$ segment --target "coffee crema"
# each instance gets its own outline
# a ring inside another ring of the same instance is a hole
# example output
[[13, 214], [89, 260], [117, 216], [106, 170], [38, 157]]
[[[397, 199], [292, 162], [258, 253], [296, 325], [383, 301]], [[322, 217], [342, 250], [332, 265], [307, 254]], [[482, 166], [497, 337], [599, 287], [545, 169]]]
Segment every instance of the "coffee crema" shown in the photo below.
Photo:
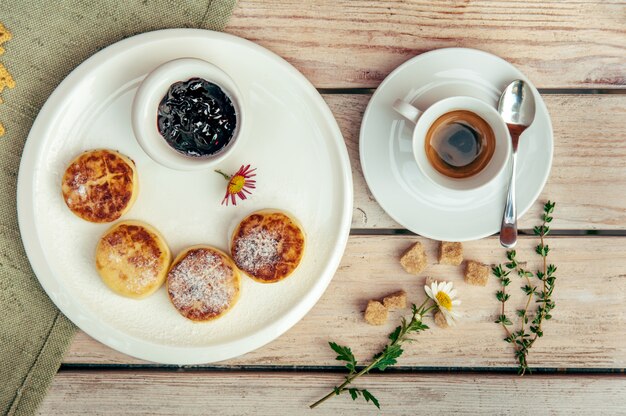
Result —
[[476, 174], [486, 167], [494, 154], [496, 143], [494, 132], [488, 123], [475, 113], [465, 110], [455, 110], [447, 113], [439, 117], [430, 127], [425, 137], [425, 152], [430, 163], [437, 171], [446, 176], [457, 179], [467, 178]]

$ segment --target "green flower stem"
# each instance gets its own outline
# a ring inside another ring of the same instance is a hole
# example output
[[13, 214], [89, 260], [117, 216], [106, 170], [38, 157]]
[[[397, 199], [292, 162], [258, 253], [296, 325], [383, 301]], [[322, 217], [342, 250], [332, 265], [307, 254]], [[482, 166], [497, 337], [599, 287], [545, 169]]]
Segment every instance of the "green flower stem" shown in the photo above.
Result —
[[218, 169], [216, 169], [215, 172], [221, 175], [229, 182], [232, 177], [231, 175], [227, 175], [227, 174]]
[[[546, 294], [546, 282], [547, 276], [547, 256], [543, 256], [543, 294], [544, 292], [543, 301], [543, 307], [542, 311], [545, 311], [548, 298], [545, 294]], [[541, 330], [543, 319], [541, 319], [538, 324], [538, 333], [536, 332], [529, 345], [529, 349], [538, 337], [538, 334]], [[543, 231], [540, 235], [540, 243], [542, 247], [545, 247], [544, 242], [544, 238], [545, 234]], [[544, 219], [543, 225], [545, 230], [546, 222]], [[541, 312], [544, 313], [546, 312]]]
[[436, 304], [434, 304], [428, 308], [424, 309], [422, 313], [421, 314], [422, 316], [429, 312], [430, 311], [438, 308]]
[[[530, 303], [533, 296], [533, 291], [528, 295], [528, 299], [524, 310], [524, 316], [522, 317], [521, 326], [521, 330], [524, 331], [525, 323]], [[525, 275], [526, 280], [529, 287], [532, 287], [529, 277]]]
[[[525, 325], [527, 317], [528, 310], [533, 296], [534, 290], [529, 293], [528, 297], [527, 302], [524, 309], [524, 314], [521, 318], [521, 331], [524, 332]], [[530, 289], [532, 286], [530, 279], [524, 270], [520, 268], [516, 261], [515, 265], [515, 269], [519, 277], [523, 277], [522, 276], [526, 279], [527, 285]]]
[[[505, 331], [508, 337], [512, 338], [512, 335], [505, 322], [503, 321], [501, 324]], [[501, 316], [505, 316], [505, 308], [506, 298], [504, 297], [501, 303]], [[502, 291], [505, 296], [506, 294], [506, 286], [502, 284]], [[512, 344], [515, 350], [518, 351], [518, 347], [514, 343]]]

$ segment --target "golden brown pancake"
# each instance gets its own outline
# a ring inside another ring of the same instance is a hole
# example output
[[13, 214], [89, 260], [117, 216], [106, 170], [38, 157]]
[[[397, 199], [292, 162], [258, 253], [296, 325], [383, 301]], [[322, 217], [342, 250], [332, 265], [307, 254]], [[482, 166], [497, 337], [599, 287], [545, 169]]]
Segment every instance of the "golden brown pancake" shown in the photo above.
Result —
[[213, 247], [202, 245], [198, 245], [187, 248], [176, 257], [167, 275], [167, 289], [170, 300], [179, 313], [186, 318], [197, 322], [213, 320], [223, 315], [235, 305], [239, 298], [240, 292], [240, 273], [230, 258], [223, 252]]
[[145, 297], [153, 293], [162, 285], [165, 280], [171, 260], [171, 253], [165, 241], [158, 231], [147, 224], [137, 221], [122, 221], [111, 227], [101, 238], [96, 249], [96, 268], [104, 283], [117, 293], [124, 296], [137, 299]]
[[115, 151], [103, 149], [98, 149], [82, 153], [69, 164], [62, 179], [62, 191], [65, 202], [72, 212], [78, 216], [90, 222], [101, 223], [111, 222], [118, 219], [131, 208], [136, 198], [138, 187], [138, 179], [134, 162], [125, 156]]
[[234, 232], [231, 244], [231, 252], [236, 265], [251, 278], [262, 283], [272, 283], [280, 281], [290, 275], [298, 266], [303, 256], [305, 248], [305, 236], [301, 226], [296, 219], [285, 213], [275, 210], [261, 210], [253, 213], [243, 219]]

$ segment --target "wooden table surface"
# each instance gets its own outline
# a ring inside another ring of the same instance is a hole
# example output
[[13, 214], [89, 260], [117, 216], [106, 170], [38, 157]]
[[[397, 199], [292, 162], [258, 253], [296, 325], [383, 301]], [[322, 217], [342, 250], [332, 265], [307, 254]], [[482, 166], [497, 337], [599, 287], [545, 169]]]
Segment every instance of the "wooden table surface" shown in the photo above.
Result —
[[[435, 328], [420, 335], [417, 343], [408, 346], [395, 369], [362, 378], [358, 384], [372, 390], [380, 399], [383, 414], [449, 414], [455, 411], [473, 414], [626, 414], [626, 134], [626, 3], [622, 1], [541, 0], [511, 1], [437, 0], [354, 1], [240, 0], [226, 31], [259, 43], [288, 60], [318, 87], [340, 124], [352, 162], [355, 200], [352, 233], [342, 263], [324, 296], [303, 320], [271, 344], [236, 359], [209, 365], [182, 368], [149, 363], [118, 353], [79, 331], [40, 410], [41, 414], [211, 414], [218, 415], [377, 414], [372, 404], [353, 403], [348, 396], [334, 398], [312, 412], [307, 406], [342, 381], [343, 374], [327, 344], [328, 339], [352, 346], [358, 358], [368, 359], [382, 345], [401, 314], [393, 312], [387, 325], [375, 328], [364, 323], [361, 315], [366, 301], [402, 288], [417, 298], [424, 280], [407, 274], [398, 263], [399, 254], [415, 241], [423, 241], [431, 259], [436, 259], [436, 242], [412, 235], [387, 216], [370, 194], [362, 175], [358, 153], [358, 134], [362, 115], [375, 87], [399, 64], [423, 52], [445, 47], [471, 47], [491, 52], [511, 62], [529, 77], [543, 94], [554, 125], [555, 153], [550, 179], [534, 208], [520, 220], [527, 235], [521, 238], [518, 251], [535, 262], [532, 250], [535, 241], [528, 231], [535, 224], [543, 201], [550, 199], [558, 203], [551, 244], [551, 260], [559, 266], [553, 318], [544, 325], [545, 336], [531, 349], [530, 361], [534, 375], [518, 378], [511, 348], [503, 342], [501, 328], [493, 323], [498, 310], [495, 278], [484, 288], [465, 285], [458, 268], [441, 266], [436, 270], [458, 284], [467, 317], [454, 329]], [[504, 254], [496, 236], [464, 244], [466, 256], [488, 263], [502, 262]]]

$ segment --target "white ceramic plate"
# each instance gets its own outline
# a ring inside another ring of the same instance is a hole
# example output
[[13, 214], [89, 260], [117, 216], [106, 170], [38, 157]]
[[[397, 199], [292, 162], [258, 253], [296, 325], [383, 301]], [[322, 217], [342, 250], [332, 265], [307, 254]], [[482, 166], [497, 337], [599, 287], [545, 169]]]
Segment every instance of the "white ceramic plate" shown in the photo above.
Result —
[[[161, 363], [192, 364], [213, 362], [241, 355], [272, 341], [301, 319], [321, 296], [337, 268], [349, 235], [353, 196], [351, 172], [346, 147], [337, 124], [323, 99], [303, 75], [281, 58], [259, 46], [241, 38], [203, 30], [179, 29], [153, 32], [129, 38], [100, 51], [75, 69], [50, 96], [37, 118], [28, 137], [20, 168], [18, 184], [18, 212], [20, 228], [29, 260], [44, 289], [62, 312], [89, 335], [117, 350], [136, 357]], [[122, 219], [140, 219], [160, 229], [175, 254], [188, 245], [204, 243], [228, 250], [230, 229], [251, 211], [263, 208], [279, 208], [294, 214], [302, 223], [307, 235], [307, 250], [297, 271], [281, 283], [263, 285], [243, 276], [241, 299], [227, 315], [213, 322], [198, 324], [184, 319], [171, 305], [164, 288], [145, 300], [138, 301], [120, 297], [106, 288], [95, 271], [94, 252], [98, 239], [110, 225], [91, 224], [73, 215], [65, 205], [60, 192], [61, 177], [67, 164], [81, 151], [101, 147], [117, 149], [136, 161], [141, 186], [136, 204]], [[227, 207], [220, 205], [227, 182], [213, 171], [176, 171], [165, 168], [149, 159], [132, 136], [130, 107], [136, 88], [149, 71], [168, 60], [190, 56], [210, 61], [228, 73], [239, 85], [246, 103], [248, 132], [232, 155], [219, 168], [234, 173], [240, 165], [249, 163], [258, 168], [257, 188], [251, 199]]]
[[411, 140], [412, 126], [392, 109], [393, 103], [398, 97], [423, 109], [444, 98], [461, 95], [478, 98], [496, 107], [501, 91], [513, 80], [522, 79], [530, 84], [536, 101], [536, 114], [534, 122], [522, 136], [518, 150], [517, 183], [517, 200], [519, 217], [529, 209], [541, 192], [550, 172], [553, 152], [553, 136], [550, 118], [545, 104], [536, 89], [524, 75], [511, 64], [491, 54], [473, 49], [449, 48], [425, 53], [407, 61], [392, 72], [381, 84], [372, 97], [364, 114], [360, 136], [360, 157], [365, 178], [373, 195], [385, 211], [397, 222], [409, 230], [429, 238], [448, 241], [466, 241], [486, 237], [499, 231], [511, 167], [504, 169], [498, 177], [486, 187], [473, 191], [453, 191], [437, 186], [424, 177], [413, 158]]

